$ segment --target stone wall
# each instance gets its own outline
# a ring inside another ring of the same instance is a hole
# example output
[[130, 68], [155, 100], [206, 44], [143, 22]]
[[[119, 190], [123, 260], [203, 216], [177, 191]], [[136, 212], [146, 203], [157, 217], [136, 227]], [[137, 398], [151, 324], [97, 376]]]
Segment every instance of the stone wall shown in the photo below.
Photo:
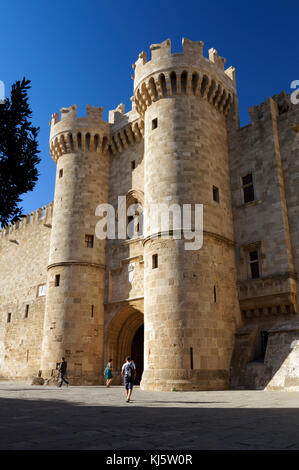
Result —
[[[279, 143], [281, 151], [282, 163], [285, 186], [285, 191], [289, 225], [292, 251], [294, 265], [294, 269], [298, 277], [299, 269], [299, 219], [298, 215], [299, 211], [299, 193], [298, 189], [299, 181], [299, 162], [298, 158], [299, 152], [299, 106], [291, 104], [289, 96], [284, 92], [277, 96], [277, 100], [279, 105], [278, 128]], [[297, 311], [299, 311], [299, 296], [297, 296]], [[299, 281], [297, 277], [297, 291], [299, 291]]]
[[[45, 307], [45, 294], [44, 288], [46, 284], [52, 217], [52, 203], [50, 205], [38, 210], [25, 218], [19, 223], [1, 230], [0, 235], [0, 308], [1, 312], [0, 321], [0, 378], [26, 378], [37, 374], [40, 368], [41, 348]], [[12, 315], [8, 323], [8, 314]]]
[[266, 387], [267, 390], [278, 390], [299, 391], [299, 321], [286, 321], [269, 329], [269, 345], [267, 349], [267, 353], [265, 359], [265, 364], [271, 371], [271, 376]]
[[[296, 335], [282, 326], [293, 324], [298, 307], [298, 226], [299, 197], [297, 184], [298, 174], [296, 152], [298, 152], [298, 134], [296, 126], [299, 112], [298, 108], [292, 105], [287, 93], [281, 93], [250, 109], [251, 123], [243, 128], [231, 131], [229, 140], [231, 169], [231, 180], [233, 200], [234, 230], [235, 234], [239, 297], [243, 321], [243, 326], [236, 331], [234, 352], [231, 365], [231, 386], [256, 389], [268, 387], [287, 388], [285, 381], [295, 363], [296, 353], [289, 348]], [[253, 202], [244, 203], [242, 191], [242, 176], [252, 173], [255, 197]], [[251, 279], [248, 254], [249, 250], [259, 250], [260, 278]], [[264, 332], [269, 336], [265, 356], [261, 355], [261, 336]]]
[[[121, 301], [131, 298], [143, 297], [144, 293], [143, 282], [143, 246], [142, 242], [143, 236], [137, 236], [131, 239], [117, 239], [118, 235], [118, 226], [116, 223], [116, 236], [115, 240], [108, 240], [106, 252], [106, 303]], [[143, 160], [144, 144], [142, 139], [139, 143], [137, 142], [111, 155], [110, 168], [109, 193], [109, 203], [113, 205], [118, 222], [120, 216], [120, 212], [126, 212], [128, 207], [138, 202], [142, 207], [144, 202], [144, 164]], [[123, 201], [119, 203], [119, 196], [124, 197]]]

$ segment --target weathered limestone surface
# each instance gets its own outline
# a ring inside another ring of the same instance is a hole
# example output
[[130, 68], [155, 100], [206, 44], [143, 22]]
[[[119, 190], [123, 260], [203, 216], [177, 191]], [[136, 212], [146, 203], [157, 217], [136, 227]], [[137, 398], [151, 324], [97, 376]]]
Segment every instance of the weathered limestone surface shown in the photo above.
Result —
[[[225, 59], [212, 49], [204, 56], [202, 42], [183, 39], [182, 52], [172, 54], [170, 39], [150, 46], [151, 57], [142, 51], [134, 65], [132, 109], [126, 113], [122, 103], [109, 112], [108, 123], [102, 119], [103, 108], [87, 105], [86, 117], [78, 117], [76, 104], [52, 114], [50, 137], [50, 153], [57, 166], [54, 202], [24, 219], [17, 225], [2, 229], [0, 235], [0, 378], [18, 379], [34, 377], [34, 383], [55, 384], [58, 377], [57, 364], [64, 355], [68, 364], [68, 376], [73, 384], [103, 384], [103, 370], [109, 358], [113, 358], [114, 383], [120, 383], [120, 369], [127, 355], [136, 354], [137, 369], [144, 370], [141, 385], [145, 390], [204, 390], [238, 388], [297, 390], [299, 373], [298, 359], [299, 323], [298, 319], [299, 221], [299, 106], [292, 103], [288, 94], [283, 92], [249, 109], [251, 124], [240, 129], [238, 115], [238, 101], [234, 67], [224, 69]], [[175, 218], [171, 219], [170, 234], [165, 233], [162, 225], [154, 227], [150, 207], [159, 203], [180, 206], [191, 204], [193, 217], [190, 229], [194, 230], [195, 204], [203, 204], [203, 246], [196, 250], [185, 250], [188, 243]], [[98, 228], [104, 216], [97, 207], [109, 203], [115, 216], [115, 236], [107, 240], [98, 238]], [[251, 174], [255, 196], [251, 202], [245, 202], [242, 177]], [[253, 250], [258, 254], [259, 275], [253, 278], [250, 266], [250, 254]], [[118, 232], [123, 213], [130, 230], [120, 237]], [[126, 213], [134, 205], [135, 213]]]
[[[232, 367], [231, 384], [249, 388], [280, 387], [288, 390], [290, 382], [286, 379], [291, 373], [281, 364], [286, 363], [296, 371], [290, 375], [295, 377], [299, 372], [298, 363], [291, 345], [298, 336], [298, 332], [294, 325], [299, 325], [295, 315], [298, 310], [298, 227], [299, 195], [296, 180], [298, 173], [297, 163], [299, 135], [295, 130], [295, 125], [299, 119], [298, 107], [292, 104], [288, 95], [284, 92], [250, 109], [251, 123], [243, 128], [231, 131], [229, 140], [231, 168], [231, 179], [239, 295], [244, 324], [237, 332]], [[254, 183], [255, 201], [245, 204], [242, 199], [241, 178], [248, 173], [252, 173]], [[249, 277], [248, 250], [251, 246], [257, 248], [260, 254], [260, 277], [256, 280]], [[267, 349], [263, 362], [259, 357], [261, 353], [260, 335], [262, 331], [269, 333]], [[275, 334], [276, 329], [280, 330], [286, 322], [293, 325], [291, 329], [286, 328], [283, 334]]]
[[[36, 211], [17, 224], [3, 230], [0, 236], [0, 303], [1, 307], [0, 328], [0, 376], [6, 378], [26, 378], [36, 374], [40, 368], [41, 349], [45, 304], [45, 295], [40, 295], [39, 287], [46, 287], [47, 275], [46, 267], [48, 263], [52, 217], [52, 203], [50, 205]], [[7, 321], [9, 312], [12, 320]], [[26, 305], [29, 310], [26, 317]]]

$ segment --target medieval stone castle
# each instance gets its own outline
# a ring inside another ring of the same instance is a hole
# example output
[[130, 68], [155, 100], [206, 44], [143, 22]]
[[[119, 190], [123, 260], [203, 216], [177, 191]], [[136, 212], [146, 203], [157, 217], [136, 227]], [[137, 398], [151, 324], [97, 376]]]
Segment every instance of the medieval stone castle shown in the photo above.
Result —
[[[183, 39], [183, 53], [172, 53], [170, 40], [151, 46], [151, 60], [143, 51], [134, 65], [134, 93], [131, 111], [126, 113], [122, 104], [109, 113], [109, 123], [102, 119], [102, 108], [87, 106], [86, 117], [77, 117], [75, 104], [52, 115], [49, 151], [57, 166], [54, 202], [28, 215], [19, 222], [0, 231], [0, 379], [26, 379], [39, 374], [48, 384], [54, 381], [61, 356], [65, 356], [68, 364], [68, 376], [73, 384], [103, 384], [103, 369], [109, 358], [113, 358], [115, 383], [120, 383], [119, 370], [127, 355], [133, 355], [143, 390], [210, 390], [235, 388], [299, 390], [299, 322], [298, 318], [299, 222], [299, 105], [293, 105], [288, 94], [284, 92], [250, 108], [250, 124], [240, 129], [234, 67], [224, 68], [225, 60], [212, 48], [207, 59], [203, 54], [203, 43]], [[111, 204], [117, 210], [119, 196], [125, 196], [126, 208], [137, 203], [146, 210], [153, 203], [178, 204], [203, 204], [203, 246], [198, 250], [185, 250], [183, 237], [179, 238], [173, 229], [167, 238], [163, 232], [152, 233], [146, 217], [142, 225], [140, 211], [127, 217], [134, 232], [125, 239], [99, 239], [94, 231], [99, 218], [95, 209], [101, 204]]]

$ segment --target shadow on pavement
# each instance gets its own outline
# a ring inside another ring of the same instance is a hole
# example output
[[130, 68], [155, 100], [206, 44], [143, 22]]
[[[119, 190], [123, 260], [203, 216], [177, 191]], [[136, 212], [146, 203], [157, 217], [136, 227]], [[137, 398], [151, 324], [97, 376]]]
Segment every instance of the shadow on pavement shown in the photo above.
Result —
[[102, 406], [71, 403], [62, 399], [38, 400], [0, 398], [0, 450], [7, 450], [81, 450], [86, 449], [123, 450], [158, 449], [162, 450], [241, 449], [247, 450], [258, 449], [299, 449], [299, 409], [276, 408], [272, 409], [225, 408], [143, 407], [134, 402], [120, 406]]

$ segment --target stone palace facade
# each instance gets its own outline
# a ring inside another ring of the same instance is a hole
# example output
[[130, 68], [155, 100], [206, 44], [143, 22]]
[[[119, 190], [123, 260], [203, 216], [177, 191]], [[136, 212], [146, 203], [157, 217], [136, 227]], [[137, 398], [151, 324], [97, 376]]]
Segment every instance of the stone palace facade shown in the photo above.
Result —
[[[131, 354], [137, 365], [137, 380], [144, 390], [210, 390], [235, 388], [299, 390], [299, 322], [298, 318], [299, 224], [299, 106], [293, 103], [285, 91], [249, 109], [250, 124], [240, 128], [234, 67], [224, 68], [225, 59], [212, 49], [204, 57], [202, 41], [194, 42], [184, 38], [182, 53], [172, 53], [170, 40], [151, 46], [151, 60], [143, 51], [134, 65], [134, 93], [131, 111], [126, 113], [122, 104], [109, 113], [109, 123], [102, 119], [103, 109], [88, 105], [86, 117], [77, 117], [75, 104], [52, 115], [50, 137], [50, 153], [57, 166], [54, 202], [23, 218], [20, 222], [2, 229], [0, 235], [0, 379], [24, 379], [39, 375], [47, 383], [55, 383], [58, 363], [64, 355], [68, 364], [68, 376], [72, 384], [104, 384], [103, 371], [109, 357], [113, 358], [114, 383], [120, 383], [119, 370], [126, 356]], [[163, 230], [153, 231], [148, 215], [153, 204], [203, 205], [203, 242], [200, 249], [186, 249], [186, 240], [173, 221], [168, 236]], [[97, 236], [97, 225], [101, 219], [97, 207], [109, 203], [115, 210], [116, 223], [124, 211], [130, 231], [125, 237], [104, 239]], [[126, 212], [130, 206], [139, 207], [134, 213]]]

